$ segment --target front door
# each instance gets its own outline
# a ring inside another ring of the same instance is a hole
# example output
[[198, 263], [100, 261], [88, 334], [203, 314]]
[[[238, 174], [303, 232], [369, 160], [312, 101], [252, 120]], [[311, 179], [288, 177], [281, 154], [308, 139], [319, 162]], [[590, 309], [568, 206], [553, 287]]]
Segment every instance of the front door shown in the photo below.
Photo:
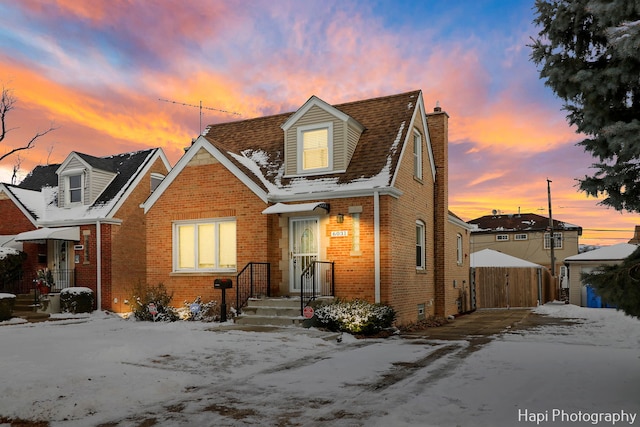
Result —
[[290, 292], [300, 292], [301, 288], [301, 274], [308, 265], [319, 258], [319, 218], [314, 218], [305, 217], [303, 218], [290, 218], [290, 274]]
[[70, 271], [68, 265], [68, 246], [67, 241], [59, 240], [53, 240], [53, 260], [52, 271], [54, 280], [55, 288], [59, 290], [67, 287], [72, 286], [70, 279]]

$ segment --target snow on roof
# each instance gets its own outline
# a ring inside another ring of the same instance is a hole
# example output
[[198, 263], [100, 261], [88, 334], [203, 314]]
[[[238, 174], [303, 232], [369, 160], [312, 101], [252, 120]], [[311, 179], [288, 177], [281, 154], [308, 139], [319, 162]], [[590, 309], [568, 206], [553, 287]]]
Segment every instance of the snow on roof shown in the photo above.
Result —
[[[393, 158], [398, 150], [406, 123], [404, 120], [400, 126], [386, 158], [386, 162], [380, 171], [375, 176], [357, 178], [345, 183], [340, 183], [340, 177], [319, 178], [315, 177], [295, 177], [286, 185], [281, 181], [284, 174], [285, 163], [269, 162], [269, 155], [261, 150], [245, 150], [239, 155], [227, 150], [228, 155], [232, 157], [255, 175], [265, 187], [271, 195], [305, 194], [310, 193], [343, 190], [364, 190], [372, 188], [389, 186]], [[273, 182], [269, 180], [268, 176], [274, 176]], [[269, 172], [264, 173], [263, 168]]]
[[636, 244], [621, 243], [615, 245], [609, 246], [575, 255], [565, 258], [565, 262], [596, 261], [612, 261], [625, 259], [635, 251], [638, 247]]
[[11, 192], [19, 202], [23, 205], [25, 209], [31, 213], [35, 218], [39, 218], [43, 215], [44, 209], [44, 203], [40, 191], [30, 190], [32, 189], [26, 189], [15, 186], [6, 186], [7, 190]]
[[490, 249], [484, 249], [482, 250], [471, 254], [470, 259], [470, 266], [473, 267], [541, 267], [540, 265], [509, 255]]
[[46, 185], [39, 191], [13, 186], [9, 189], [39, 223], [58, 223], [68, 221], [106, 219], [113, 213], [114, 208], [120, 203], [122, 198], [129, 190], [131, 185], [137, 178], [141, 170], [148, 162], [156, 152], [156, 149], [148, 149], [97, 159], [104, 163], [109, 163], [117, 172], [115, 177], [91, 205], [81, 205], [70, 207], [58, 207], [58, 200], [59, 187], [55, 185]]
[[0, 260], [5, 258], [9, 255], [18, 255], [19, 253], [19, 251], [15, 249], [6, 247], [0, 247]]

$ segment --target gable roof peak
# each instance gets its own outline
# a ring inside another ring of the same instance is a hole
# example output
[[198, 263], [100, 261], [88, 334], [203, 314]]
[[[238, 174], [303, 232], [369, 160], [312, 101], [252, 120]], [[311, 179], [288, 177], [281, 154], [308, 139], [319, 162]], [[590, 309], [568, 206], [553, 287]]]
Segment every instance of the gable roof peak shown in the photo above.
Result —
[[362, 129], [363, 131], [364, 127], [351, 117], [330, 104], [321, 99], [315, 95], [312, 95], [304, 104], [281, 125], [281, 128], [285, 131], [287, 130], [312, 108], [316, 106], [339, 118], [341, 120], [346, 122], [347, 121], [354, 123]]

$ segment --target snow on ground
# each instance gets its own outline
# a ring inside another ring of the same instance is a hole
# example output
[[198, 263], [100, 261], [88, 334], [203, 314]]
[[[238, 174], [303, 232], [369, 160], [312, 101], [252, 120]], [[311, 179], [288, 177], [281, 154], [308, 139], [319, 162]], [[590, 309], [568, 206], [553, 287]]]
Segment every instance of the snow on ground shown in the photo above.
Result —
[[550, 303], [535, 310], [539, 313], [572, 321], [528, 330], [515, 329], [483, 344], [473, 341], [442, 341], [400, 337], [360, 340], [345, 334], [341, 343], [334, 334], [312, 329], [289, 328], [258, 332], [235, 330], [232, 325], [191, 322], [159, 323], [139, 322], [101, 313], [39, 323], [0, 322], [0, 334], [0, 417], [50, 421], [52, 426], [80, 426], [97, 425], [122, 426], [153, 425], [182, 426], [295, 426], [399, 426], [640, 425], [640, 322], [611, 309], [592, 309]]

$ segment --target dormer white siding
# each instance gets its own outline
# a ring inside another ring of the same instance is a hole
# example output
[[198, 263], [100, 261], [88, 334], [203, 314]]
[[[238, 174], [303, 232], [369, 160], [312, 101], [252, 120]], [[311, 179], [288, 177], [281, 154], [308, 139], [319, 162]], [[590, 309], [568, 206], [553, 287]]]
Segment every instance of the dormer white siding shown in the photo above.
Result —
[[[312, 98], [282, 125], [284, 132], [285, 176], [296, 176], [341, 173], [346, 170], [357, 145], [360, 136], [364, 130], [363, 126], [353, 119], [316, 97]], [[327, 148], [329, 157], [326, 167], [304, 168], [303, 143], [304, 133], [315, 129], [322, 130], [326, 129], [329, 138]]]
[[[74, 153], [72, 153], [65, 161], [57, 171], [59, 188], [58, 197], [58, 207], [70, 207], [80, 205], [91, 205], [100, 195], [114, 178], [116, 174], [112, 172], [93, 168]], [[74, 188], [78, 181], [74, 177], [80, 177], [81, 193], [81, 201], [71, 201], [72, 193], [78, 188]]]

